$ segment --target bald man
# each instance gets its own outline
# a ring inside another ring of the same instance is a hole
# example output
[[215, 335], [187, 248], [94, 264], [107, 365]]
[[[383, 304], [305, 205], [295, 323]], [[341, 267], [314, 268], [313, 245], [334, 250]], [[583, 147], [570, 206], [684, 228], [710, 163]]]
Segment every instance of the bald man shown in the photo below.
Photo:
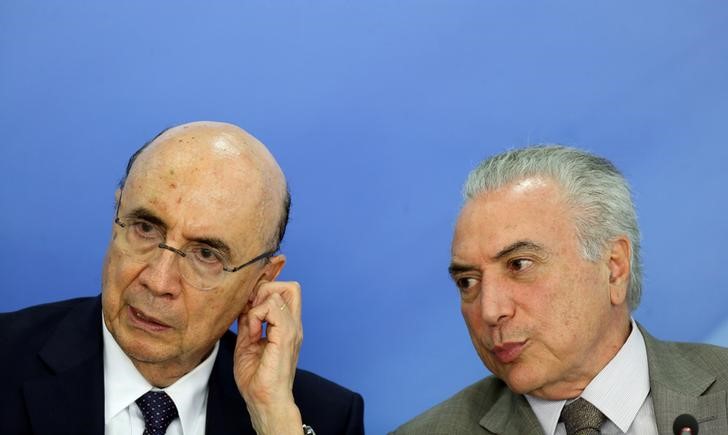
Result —
[[[275, 281], [287, 260], [277, 252], [287, 224], [290, 200], [284, 174], [266, 147], [245, 131], [231, 124], [199, 121], [165, 130], [132, 156], [116, 194], [116, 212], [103, 268], [101, 296], [58, 302], [0, 315], [1, 348], [11, 350], [12, 357], [0, 361], [0, 433], [5, 434], [271, 434], [363, 434], [363, 401], [359, 395], [311, 373], [295, 369], [302, 339], [300, 286], [295, 282]], [[236, 321], [239, 332], [237, 336], [227, 329]]]

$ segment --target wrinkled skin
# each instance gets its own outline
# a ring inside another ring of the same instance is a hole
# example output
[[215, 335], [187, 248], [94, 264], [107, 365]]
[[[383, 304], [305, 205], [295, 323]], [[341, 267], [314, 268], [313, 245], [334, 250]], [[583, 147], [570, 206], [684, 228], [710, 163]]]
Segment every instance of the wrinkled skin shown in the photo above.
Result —
[[[208, 290], [200, 290], [189, 285], [179, 274], [179, 255], [163, 249], [154, 260], [144, 263], [133, 261], [122, 250], [117, 240], [122, 229], [115, 224], [104, 264], [102, 302], [105, 323], [112, 335], [140, 372], [150, 383], [159, 387], [168, 386], [190, 371], [209, 355], [216, 342], [235, 321], [239, 322], [240, 333], [235, 357], [235, 377], [258, 433], [284, 433], [296, 426], [300, 432], [300, 416], [290, 393], [302, 336], [300, 316], [300, 290], [298, 283], [275, 282], [285, 262], [283, 255], [257, 262], [235, 273], [228, 273], [218, 286]], [[229, 124], [201, 122], [179, 126], [167, 131], [139, 155], [120, 194], [119, 217], [142, 212], [159, 221], [169, 245], [180, 249], [193, 241], [215, 239], [229, 247], [231, 264], [238, 265], [270, 249], [280, 215], [285, 183], [282, 172], [266, 148], [244, 131]], [[268, 322], [268, 339], [262, 338], [260, 332], [263, 322]]]
[[626, 302], [630, 245], [627, 237], [618, 237], [606, 247], [602, 258], [594, 262], [584, 259], [574, 223], [573, 212], [565, 201], [560, 186], [549, 178], [527, 178], [482, 194], [466, 203], [457, 221], [452, 247], [451, 274], [460, 291], [462, 312], [473, 343], [483, 363], [515, 392], [552, 400], [576, 397], [619, 350], [630, 333], [629, 312]]

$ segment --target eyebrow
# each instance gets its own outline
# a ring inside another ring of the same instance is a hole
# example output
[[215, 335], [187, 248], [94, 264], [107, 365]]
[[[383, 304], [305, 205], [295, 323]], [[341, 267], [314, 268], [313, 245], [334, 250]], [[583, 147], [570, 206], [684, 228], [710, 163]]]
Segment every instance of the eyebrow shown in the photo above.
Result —
[[[154, 225], [166, 231], [168, 227], [166, 223], [149, 209], [142, 207], [138, 207], [127, 214], [128, 217], [145, 220]], [[216, 250], [221, 252], [227, 259], [231, 259], [231, 250], [227, 243], [220, 239], [215, 237], [203, 237], [205, 236], [189, 239], [190, 241], [207, 245]]]
[[473, 270], [475, 270], [478, 268], [475, 266], [461, 263], [451, 262], [450, 266], [448, 268], [448, 273], [452, 276], [456, 274]]
[[526, 250], [531, 250], [536, 251], [540, 253], [546, 253], [546, 249], [542, 246], [535, 242], [528, 240], [521, 240], [513, 243], [500, 250], [493, 258], [497, 260], [514, 253], [515, 252]]
[[128, 217], [138, 219], [142, 219], [148, 221], [148, 222], [165, 230], [167, 229], [166, 223], [149, 209], [142, 207], [137, 207], [127, 214]]
[[[498, 260], [502, 259], [502, 258], [517, 252], [525, 250], [531, 250], [536, 251], [539, 253], [546, 253], [547, 251], [544, 247], [535, 242], [528, 240], [519, 240], [505, 247], [496, 253], [493, 259]], [[453, 261], [448, 268], [448, 271], [451, 276], [460, 273], [478, 269], [477, 266]]]

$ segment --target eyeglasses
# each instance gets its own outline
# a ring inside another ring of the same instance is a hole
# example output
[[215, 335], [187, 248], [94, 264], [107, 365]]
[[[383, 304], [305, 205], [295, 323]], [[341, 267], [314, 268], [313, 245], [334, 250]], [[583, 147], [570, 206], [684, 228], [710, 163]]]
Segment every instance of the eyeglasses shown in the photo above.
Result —
[[121, 199], [120, 195], [116, 213], [115, 222], [121, 229], [121, 234], [115, 241], [128, 258], [136, 262], [148, 264], [156, 260], [162, 251], [156, 248], [164, 249], [179, 255], [179, 272], [183, 279], [192, 286], [201, 290], [209, 290], [219, 285], [224, 279], [227, 273], [233, 273], [259, 261], [275, 255], [277, 249], [266, 252], [238, 266], [231, 267], [224, 253], [216, 248], [204, 243], [193, 242], [180, 249], [167, 245], [165, 232], [157, 225], [143, 218], [121, 218], [118, 216]]

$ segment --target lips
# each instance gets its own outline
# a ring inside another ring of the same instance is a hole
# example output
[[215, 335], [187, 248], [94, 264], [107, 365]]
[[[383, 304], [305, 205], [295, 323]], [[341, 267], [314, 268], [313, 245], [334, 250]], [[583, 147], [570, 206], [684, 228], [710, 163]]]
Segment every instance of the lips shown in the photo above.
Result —
[[131, 323], [136, 326], [140, 328], [148, 331], [157, 332], [166, 330], [170, 328], [170, 326], [153, 317], [152, 317], [133, 307], [129, 306], [129, 318]]
[[508, 342], [501, 345], [495, 346], [491, 351], [499, 361], [504, 364], [508, 364], [516, 360], [520, 356], [524, 349], [526, 345], [526, 341], [521, 342]]

